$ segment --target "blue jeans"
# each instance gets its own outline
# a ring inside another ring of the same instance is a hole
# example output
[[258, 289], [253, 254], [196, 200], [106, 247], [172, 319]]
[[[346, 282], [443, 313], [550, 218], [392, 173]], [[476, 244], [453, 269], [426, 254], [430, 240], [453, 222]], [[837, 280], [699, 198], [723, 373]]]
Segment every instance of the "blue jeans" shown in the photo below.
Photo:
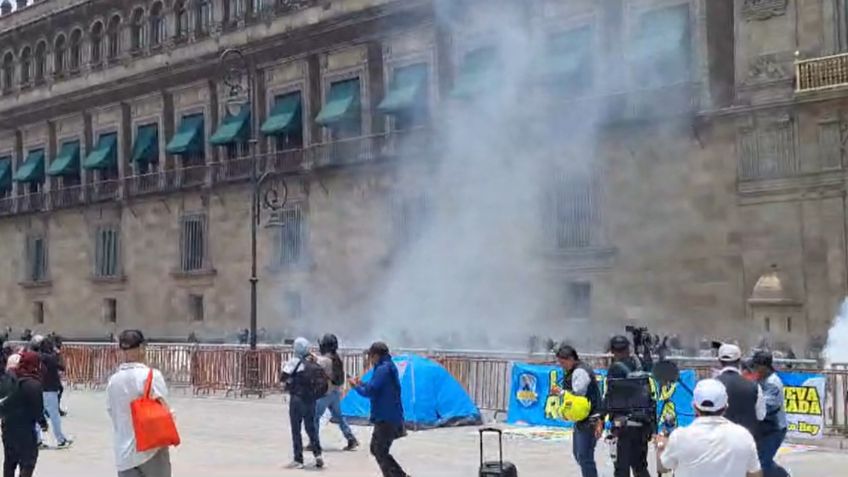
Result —
[[320, 431], [320, 420], [328, 408], [330, 410], [332, 418], [337, 420], [340, 428], [345, 438], [349, 441], [354, 441], [356, 439], [347, 422], [342, 414], [340, 405], [341, 401], [341, 392], [338, 388], [331, 391], [326, 395], [318, 400], [316, 404], [315, 425], [316, 429]]
[[789, 475], [786, 470], [774, 462], [774, 458], [783, 442], [787, 432], [786, 428], [759, 434], [757, 438], [757, 446], [758, 454], [764, 477], [786, 477]]
[[576, 461], [580, 466], [583, 477], [597, 477], [598, 475], [595, 459], [595, 451], [597, 440], [595, 436], [595, 428], [591, 423], [585, 422], [574, 425], [573, 436], [573, 454]]
[[59, 411], [59, 405], [58, 392], [44, 392], [43, 395], [44, 408], [50, 421], [50, 426], [56, 441], [57, 445], [64, 443], [67, 439], [62, 430], [62, 426], [61, 417]]

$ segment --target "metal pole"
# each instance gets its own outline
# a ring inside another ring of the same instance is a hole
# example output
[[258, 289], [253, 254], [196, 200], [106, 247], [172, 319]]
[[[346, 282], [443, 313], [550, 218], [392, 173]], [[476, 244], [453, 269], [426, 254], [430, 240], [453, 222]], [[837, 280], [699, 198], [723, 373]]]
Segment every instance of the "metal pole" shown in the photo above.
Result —
[[251, 183], [252, 187], [251, 210], [251, 241], [250, 314], [250, 329], [249, 344], [251, 350], [255, 350], [257, 346], [257, 316], [258, 312], [257, 287], [258, 283], [257, 270], [257, 228], [259, 209], [259, 186], [257, 156], [256, 123], [257, 111], [254, 99], [255, 95], [251, 67], [248, 63], [246, 74], [248, 85], [248, 102], [250, 109], [250, 125], [249, 146], [251, 153]]

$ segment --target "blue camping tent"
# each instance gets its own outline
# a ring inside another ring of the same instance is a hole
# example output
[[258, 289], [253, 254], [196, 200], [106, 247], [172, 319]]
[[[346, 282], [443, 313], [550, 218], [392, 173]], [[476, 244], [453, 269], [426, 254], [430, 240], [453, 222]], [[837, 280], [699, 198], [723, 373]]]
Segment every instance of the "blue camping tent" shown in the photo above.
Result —
[[[439, 363], [417, 355], [401, 355], [392, 358], [398, 369], [401, 384], [404, 415], [407, 426], [418, 427], [437, 427], [461, 425], [476, 425], [482, 422], [480, 412], [461, 384], [443, 367]], [[341, 406], [342, 414], [354, 422], [368, 421], [370, 414], [370, 401], [352, 389], [343, 400]], [[372, 372], [368, 371], [363, 378], [365, 382], [370, 379]]]

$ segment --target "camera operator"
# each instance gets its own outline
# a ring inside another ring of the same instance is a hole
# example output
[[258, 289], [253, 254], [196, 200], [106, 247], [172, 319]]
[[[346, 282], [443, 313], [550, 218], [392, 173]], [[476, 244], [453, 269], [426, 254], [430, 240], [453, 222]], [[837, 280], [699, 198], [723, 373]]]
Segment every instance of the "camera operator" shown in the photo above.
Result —
[[758, 435], [759, 422], [766, 417], [766, 404], [762, 388], [756, 383], [745, 379], [741, 373], [741, 351], [738, 346], [731, 344], [722, 344], [719, 349], [718, 356], [722, 368], [717, 378], [726, 388], [729, 400], [729, 404], [725, 416], [729, 420], [746, 428], [754, 436]]
[[583, 398], [588, 400], [589, 409], [584, 418], [576, 417], [573, 423], [573, 455], [581, 469], [582, 477], [597, 477], [598, 473], [595, 460], [595, 450], [598, 438], [603, 434], [603, 421], [600, 414], [601, 402], [601, 393], [595, 374], [592, 368], [580, 360], [577, 351], [571, 346], [563, 344], [558, 348], [556, 353], [557, 361], [564, 370], [563, 391]]
[[[610, 418], [613, 424], [613, 435], [617, 439], [614, 477], [630, 477], [631, 468], [635, 477], [650, 477], [648, 470], [648, 445], [654, 433], [655, 423], [655, 416], [638, 416], [631, 413], [619, 411], [610, 411]], [[644, 371], [640, 360], [631, 354], [631, 347], [629, 339], [624, 336], [620, 335], [612, 338], [610, 342], [610, 350], [613, 356], [612, 361], [607, 373], [608, 379], [625, 379], [630, 377], [632, 373], [636, 373]], [[609, 392], [606, 399], [610, 399]]]

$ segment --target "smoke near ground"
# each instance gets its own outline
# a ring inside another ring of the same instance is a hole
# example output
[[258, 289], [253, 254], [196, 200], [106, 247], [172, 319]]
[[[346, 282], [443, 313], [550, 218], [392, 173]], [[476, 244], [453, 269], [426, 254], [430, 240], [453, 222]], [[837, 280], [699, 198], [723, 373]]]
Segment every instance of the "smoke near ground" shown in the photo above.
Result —
[[835, 318], [834, 323], [828, 333], [827, 342], [824, 352], [825, 359], [829, 363], [848, 363], [848, 298], [843, 303], [840, 309], [839, 315]]

